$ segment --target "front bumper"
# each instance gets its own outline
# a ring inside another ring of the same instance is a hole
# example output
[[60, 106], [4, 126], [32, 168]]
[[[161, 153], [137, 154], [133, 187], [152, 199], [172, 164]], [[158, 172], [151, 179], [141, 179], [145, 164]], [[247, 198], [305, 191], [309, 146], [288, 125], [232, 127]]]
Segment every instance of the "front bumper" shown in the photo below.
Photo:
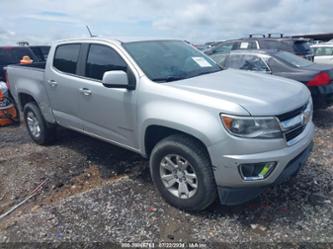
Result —
[[[243, 203], [250, 200], [254, 198], [260, 194], [266, 189], [265, 187], [239, 188], [218, 187], [218, 192], [221, 204], [226, 205], [235, 205]], [[282, 183], [286, 181], [291, 177], [295, 176], [305, 163], [313, 147], [311, 143], [302, 153], [288, 163], [287, 165], [280, 175], [275, 181], [272, 185]]]
[[[297, 173], [300, 167], [306, 160], [311, 150], [314, 133], [314, 126], [312, 122], [310, 122], [302, 133], [297, 139], [296, 143], [290, 146], [286, 145], [281, 149], [277, 149], [260, 153], [247, 154], [243, 153], [237, 153], [241, 155], [221, 155], [224, 144], [217, 144], [208, 148], [212, 161], [214, 171], [215, 181], [216, 181], [221, 202], [226, 205], [233, 205], [248, 201], [262, 192], [265, 187], [282, 182], [287, 179], [292, 175]], [[270, 162], [273, 161], [278, 162], [275, 168], [267, 178], [255, 181], [247, 181], [243, 180], [238, 169], [240, 164], [251, 163]]]

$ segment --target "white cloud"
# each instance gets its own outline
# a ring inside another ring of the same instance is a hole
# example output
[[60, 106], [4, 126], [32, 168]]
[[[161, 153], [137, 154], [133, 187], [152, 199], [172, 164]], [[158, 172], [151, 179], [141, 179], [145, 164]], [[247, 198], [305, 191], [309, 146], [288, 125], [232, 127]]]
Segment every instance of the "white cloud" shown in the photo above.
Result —
[[[175, 37], [199, 42], [241, 37], [253, 33], [282, 33], [292, 34], [333, 32], [330, 24], [333, 23], [333, 0], [272, 0], [268, 1], [256, 0], [242, 0], [232, 1], [208, 0], [204, 1], [194, 0], [156, 0], [152, 1], [142, 0], [130, 0], [126, 1], [114, 0], [83, 0], [75, 1], [59, 0], [55, 1], [47, 0], [1, 0], [0, 7], [3, 11], [0, 18], [0, 28], [6, 30], [6, 35], [1, 34], [0, 38], [6, 36], [2, 41], [14, 42], [23, 39], [31, 39], [37, 42], [51, 41], [60, 38], [88, 35], [83, 24], [89, 24], [96, 33], [120, 37]], [[8, 34], [8, 30], [15, 31], [13, 35]]]

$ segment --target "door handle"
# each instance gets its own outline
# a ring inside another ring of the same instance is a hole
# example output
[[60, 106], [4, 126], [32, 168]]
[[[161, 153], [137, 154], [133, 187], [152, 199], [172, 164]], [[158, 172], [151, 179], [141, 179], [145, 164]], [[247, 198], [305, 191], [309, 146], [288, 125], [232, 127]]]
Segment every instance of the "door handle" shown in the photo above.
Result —
[[47, 81], [50, 86], [51, 87], [55, 87], [59, 84], [54, 80], [49, 80]]
[[79, 90], [83, 95], [88, 96], [92, 95], [92, 91], [90, 89], [84, 88], [80, 88]]

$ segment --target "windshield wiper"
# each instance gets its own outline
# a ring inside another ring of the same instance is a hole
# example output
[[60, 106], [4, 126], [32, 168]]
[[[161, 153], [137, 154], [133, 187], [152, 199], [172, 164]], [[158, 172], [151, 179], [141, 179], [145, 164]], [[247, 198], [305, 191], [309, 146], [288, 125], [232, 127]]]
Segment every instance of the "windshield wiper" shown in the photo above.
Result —
[[206, 74], [215, 73], [220, 71], [224, 69], [220, 68], [218, 69], [220, 70], [205, 71], [203, 72], [190, 74], [178, 76], [169, 76], [161, 78], [156, 78], [151, 80], [158, 82], [168, 82], [180, 80], [191, 78]]
[[160, 78], [156, 78], [152, 79], [152, 81], [161, 82], [161, 83], [164, 82], [168, 82], [180, 80], [186, 79], [186, 77], [184, 76], [167, 76], [169, 77]]

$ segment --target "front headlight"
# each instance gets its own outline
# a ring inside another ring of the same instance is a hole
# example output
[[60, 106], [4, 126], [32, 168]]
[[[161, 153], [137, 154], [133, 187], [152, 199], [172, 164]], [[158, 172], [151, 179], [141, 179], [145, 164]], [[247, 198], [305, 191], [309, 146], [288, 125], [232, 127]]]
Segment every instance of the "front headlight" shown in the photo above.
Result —
[[250, 138], [270, 139], [271, 138], [282, 138], [283, 136], [277, 119], [273, 117], [242, 117], [220, 114], [222, 122], [227, 131], [233, 135], [241, 137]]
[[312, 99], [311, 97], [303, 113], [304, 117], [304, 122], [305, 124], [309, 123], [312, 119], [313, 113], [313, 104]]

